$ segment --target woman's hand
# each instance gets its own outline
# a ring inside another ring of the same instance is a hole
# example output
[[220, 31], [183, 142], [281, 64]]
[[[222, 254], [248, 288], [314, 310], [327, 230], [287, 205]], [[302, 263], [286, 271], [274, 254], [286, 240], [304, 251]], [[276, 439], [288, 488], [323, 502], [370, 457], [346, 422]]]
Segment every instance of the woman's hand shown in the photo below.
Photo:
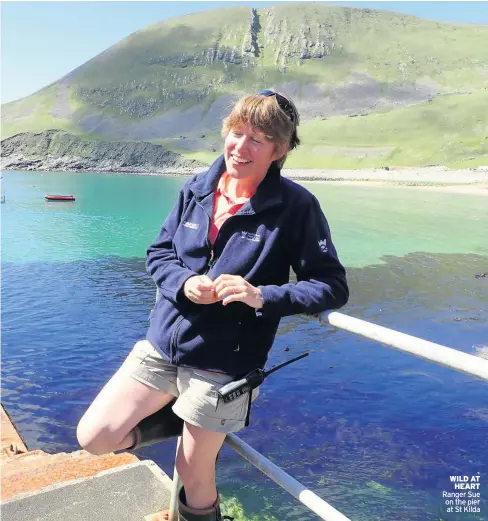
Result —
[[223, 304], [224, 306], [232, 302], [238, 301], [243, 302], [251, 307], [258, 309], [263, 308], [263, 300], [260, 289], [252, 285], [240, 276], [222, 274], [214, 281], [216, 300], [223, 300]]
[[219, 300], [216, 296], [214, 289], [214, 284], [210, 278], [206, 275], [192, 276], [185, 283], [183, 289], [184, 295], [191, 301], [197, 304], [213, 304]]

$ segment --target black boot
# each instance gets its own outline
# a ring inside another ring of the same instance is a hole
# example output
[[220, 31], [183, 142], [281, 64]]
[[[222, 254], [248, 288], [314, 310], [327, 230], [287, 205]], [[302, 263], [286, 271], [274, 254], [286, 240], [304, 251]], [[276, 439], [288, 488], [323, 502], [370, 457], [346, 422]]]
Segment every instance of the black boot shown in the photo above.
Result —
[[145, 418], [133, 429], [136, 439], [135, 444], [125, 450], [134, 450], [149, 445], [170, 439], [182, 435], [184, 421], [173, 412], [172, 407], [175, 401], [175, 399], [157, 412]]
[[186, 501], [186, 497], [183, 487], [179, 494], [178, 508], [179, 516], [179, 521], [233, 521], [234, 518], [227, 516], [222, 516], [220, 509], [220, 499], [218, 495], [215, 503], [211, 507], [204, 509], [195, 509], [187, 506]]

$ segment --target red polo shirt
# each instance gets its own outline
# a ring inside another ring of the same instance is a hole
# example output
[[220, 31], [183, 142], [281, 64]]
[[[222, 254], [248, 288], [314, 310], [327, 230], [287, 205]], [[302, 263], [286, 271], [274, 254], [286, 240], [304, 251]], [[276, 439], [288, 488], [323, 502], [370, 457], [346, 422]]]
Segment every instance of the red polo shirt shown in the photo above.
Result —
[[233, 198], [229, 195], [228, 190], [229, 183], [232, 179], [225, 171], [220, 178], [215, 195], [214, 202], [214, 209], [208, 237], [211, 243], [214, 244], [219, 231], [225, 221], [231, 216], [238, 212], [241, 207], [252, 197], [253, 193], [248, 195], [235, 198]]

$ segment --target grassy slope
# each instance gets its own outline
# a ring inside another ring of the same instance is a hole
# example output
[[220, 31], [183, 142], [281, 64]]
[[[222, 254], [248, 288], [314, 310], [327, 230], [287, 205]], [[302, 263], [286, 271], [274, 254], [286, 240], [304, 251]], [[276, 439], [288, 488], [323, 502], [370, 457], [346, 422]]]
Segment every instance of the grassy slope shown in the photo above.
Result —
[[49, 114], [51, 108], [54, 102], [58, 87], [54, 84], [45, 88], [33, 95], [18, 101], [2, 105], [2, 119], [6, 117], [10, 118], [10, 112], [13, 115], [12, 120], [6, 122], [2, 120], [1, 131], [1, 139], [23, 132], [30, 131], [36, 132], [52, 128], [60, 129], [76, 133], [78, 130], [77, 126], [71, 120], [55, 118]]
[[[352, 71], [365, 71], [379, 81], [432, 82], [443, 92], [473, 92], [473, 94], [445, 95], [425, 104], [357, 118], [342, 117], [302, 122], [301, 131], [304, 145], [289, 158], [289, 167], [320, 168], [357, 168], [369, 166], [430, 164], [439, 163], [456, 166], [487, 164], [486, 140], [488, 124], [488, 112], [480, 108], [487, 105], [488, 65], [488, 28], [484, 26], [439, 23], [399, 14], [363, 9], [354, 9], [308, 3], [304, 4], [283, 4], [258, 10], [261, 26], [257, 42], [262, 45], [257, 67], [246, 72], [217, 62], [211, 67], [179, 67], [143, 63], [149, 57], [165, 57], [185, 53], [189, 55], [208, 49], [217, 40], [220, 46], [241, 48], [251, 10], [243, 7], [232, 7], [194, 14], [150, 26], [126, 38], [82, 67], [71, 89], [71, 104], [79, 116], [94, 111], [75, 94], [78, 87], [109, 87], [128, 83], [132, 80], [155, 82], [147, 89], [130, 95], [164, 97], [164, 92], [176, 88], [191, 91], [213, 83], [215, 96], [226, 93], [251, 91], [262, 85], [272, 86], [285, 81], [298, 81], [305, 89], [307, 83], [313, 82], [336, 87], [342, 85]], [[277, 42], [264, 33], [273, 13], [275, 23], [299, 38], [302, 22], [310, 25], [312, 39], [317, 31], [315, 21], [320, 20], [334, 35], [335, 50], [327, 58], [303, 61], [293, 58], [286, 61], [286, 75], [276, 71]], [[23, 100], [2, 106], [5, 113], [15, 113], [22, 103], [36, 106], [35, 115], [2, 124], [2, 137], [28, 130], [60, 128], [80, 134], [73, 121], [55, 119], [48, 113], [58, 87], [53, 85]], [[185, 156], [210, 160], [214, 153], [181, 151]], [[358, 147], [391, 147], [378, 154], [362, 154]], [[104, 116], [118, 117], [113, 107], [103, 108]]]
[[[308, 146], [298, 150], [290, 156], [287, 166], [292, 167], [321, 168], [356, 168], [393, 165], [406, 166], [437, 164], [454, 167], [475, 166], [488, 163], [488, 116], [479, 109], [488, 106], [488, 89], [471, 94], [439, 96], [430, 102], [417, 106], [404, 108], [382, 114], [373, 114], [363, 117], [348, 118], [338, 117], [323, 121], [310, 121], [303, 124], [300, 135]], [[341, 152], [340, 147], [392, 147], [392, 151], [376, 157], [348, 158]], [[323, 145], [330, 146], [329, 152], [324, 154]]]
[[[438, 164], [454, 168], [474, 167], [488, 164], [488, 115], [479, 108], [488, 106], [488, 89], [471, 94], [449, 95], [440, 96], [430, 102], [385, 113], [373, 114], [361, 117], [338, 117], [325, 120], [314, 120], [305, 122], [298, 128], [303, 145], [289, 156], [287, 163], [288, 168], [309, 168], [350, 169], [389, 166], [422, 166]], [[186, 157], [207, 162], [214, 160], [217, 154], [209, 152], [191, 152], [175, 149]], [[165, 140], [163, 144], [173, 149], [170, 140]], [[369, 155], [377, 149], [381, 153]]]

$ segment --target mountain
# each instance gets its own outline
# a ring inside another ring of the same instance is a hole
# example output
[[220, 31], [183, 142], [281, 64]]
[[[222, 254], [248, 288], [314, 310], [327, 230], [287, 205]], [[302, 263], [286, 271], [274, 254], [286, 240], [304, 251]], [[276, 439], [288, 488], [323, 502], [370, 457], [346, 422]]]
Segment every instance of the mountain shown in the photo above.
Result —
[[289, 156], [286, 166], [312, 168], [354, 168], [375, 166], [443, 164], [449, 166], [477, 166], [488, 162], [488, 25], [441, 23], [390, 12], [313, 3], [286, 3], [264, 8], [227, 7], [177, 18], [150, 26], [130, 35], [59, 80], [30, 96], [2, 106], [2, 139], [21, 132], [61, 129], [90, 140], [149, 141], [185, 155], [209, 162], [222, 147], [219, 132], [221, 119], [240, 95], [272, 86], [294, 98], [303, 118], [299, 131], [304, 144]]

